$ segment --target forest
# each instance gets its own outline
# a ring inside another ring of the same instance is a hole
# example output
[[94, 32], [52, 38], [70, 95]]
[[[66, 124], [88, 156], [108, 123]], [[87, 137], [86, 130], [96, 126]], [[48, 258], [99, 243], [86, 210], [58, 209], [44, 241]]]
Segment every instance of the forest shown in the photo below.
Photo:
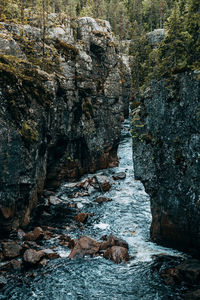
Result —
[[[48, 27], [48, 15], [51, 13], [57, 13], [61, 15], [65, 15], [71, 20], [78, 17], [87, 16], [100, 19], [105, 19], [109, 21], [115, 35], [119, 40], [128, 39], [132, 41], [131, 46], [130, 53], [133, 57], [133, 84], [136, 95], [144, 84], [154, 79], [174, 73], [190, 69], [196, 69], [200, 68], [200, 4], [199, 0], [180, 0], [176, 1], [168, 0], [99, 0], [61, 0], [57, 1], [53, 0], [1, 0], [0, 9], [0, 20], [20, 23], [25, 24], [31, 24], [32, 19], [37, 16], [38, 20], [42, 20], [41, 27]], [[165, 38], [158, 47], [154, 47], [150, 46], [147, 38], [147, 33], [159, 28], [165, 28]]]

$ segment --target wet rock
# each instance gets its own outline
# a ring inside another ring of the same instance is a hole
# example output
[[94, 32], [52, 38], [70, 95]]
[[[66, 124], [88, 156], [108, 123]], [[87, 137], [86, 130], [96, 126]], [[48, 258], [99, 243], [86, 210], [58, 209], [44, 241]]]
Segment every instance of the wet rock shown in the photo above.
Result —
[[[4, 258], [4, 257], [2, 252], [0, 252], [0, 263]], [[2, 249], [1, 248], [1, 250], [2, 250]]]
[[199, 300], [200, 298], [200, 289], [198, 289], [196, 290], [191, 292], [187, 292], [184, 296], [184, 299], [187, 300]]
[[12, 269], [17, 270], [21, 270], [22, 268], [22, 260], [21, 259], [19, 260], [13, 260], [10, 262], [11, 264]]
[[93, 201], [99, 204], [101, 204], [105, 202], [109, 202], [113, 200], [111, 198], [103, 197], [99, 197]]
[[85, 255], [89, 255], [93, 256], [97, 254], [99, 250], [100, 244], [100, 243], [93, 239], [89, 237], [85, 236], [83, 236], [78, 240], [76, 241], [75, 246], [69, 256], [70, 260], [71, 259], [78, 257], [84, 257]]
[[47, 197], [54, 196], [55, 194], [55, 192], [46, 190], [44, 190], [43, 193], [44, 196]]
[[5, 262], [1, 262], [0, 265], [0, 271], [5, 271], [9, 270], [11, 266], [10, 261], [3, 261]]
[[42, 251], [38, 251], [31, 249], [27, 249], [29, 250], [26, 250], [23, 256], [24, 263], [27, 265], [36, 265], [41, 259], [41, 258], [45, 256], [45, 253]]
[[25, 235], [25, 233], [22, 229], [18, 229], [17, 234], [18, 239], [23, 240]]
[[10, 259], [10, 258], [14, 258], [20, 255], [20, 253], [22, 249], [21, 245], [19, 243], [12, 241], [8, 241], [10, 242], [3, 242], [2, 244], [2, 248], [4, 257]]
[[5, 277], [1, 276], [0, 277], [0, 289], [4, 287], [7, 283], [8, 281]]
[[38, 249], [39, 247], [39, 246], [36, 242], [32, 241], [26, 241], [23, 246], [23, 248], [30, 249], [28, 248]]
[[42, 250], [47, 258], [51, 260], [55, 259], [60, 257], [58, 253], [57, 253], [51, 249], [45, 249], [43, 250]]
[[112, 176], [114, 180], [122, 180], [126, 178], [126, 173], [124, 172], [118, 172], [120, 173], [116, 173]]
[[124, 240], [116, 237], [112, 235], [107, 236], [109, 237], [104, 237], [104, 242], [101, 243], [100, 250], [106, 250], [108, 248], [112, 248], [110, 247], [117, 246], [122, 247], [128, 249], [129, 249], [128, 243]]
[[87, 192], [77, 192], [75, 193], [67, 196], [72, 199], [74, 198], [83, 197], [89, 196], [91, 195]]
[[48, 264], [48, 260], [45, 258], [44, 258], [39, 262], [39, 266], [44, 267]]
[[100, 186], [100, 188], [101, 188], [103, 192], [109, 191], [111, 187], [110, 180], [109, 182], [109, 177], [108, 177], [104, 175], [98, 175], [96, 176], [95, 177], [95, 178], [97, 182]]
[[33, 231], [26, 234], [25, 233], [24, 240], [30, 241], [34, 241], [43, 239], [44, 235], [44, 233], [41, 227], [36, 227]]
[[77, 242], [77, 240], [73, 240], [73, 239], [68, 242], [68, 247], [69, 249], [73, 249], [75, 246]]
[[78, 214], [78, 215], [74, 217], [75, 221], [79, 223], [85, 223], [87, 220], [89, 216], [93, 216], [93, 214], [87, 213], [82, 213]]
[[175, 284], [183, 282], [183, 281], [187, 283], [188, 284], [199, 284], [200, 272], [200, 261], [195, 259], [189, 259], [174, 267], [169, 269], [165, 269], [161, 271], [161, 275], [164, 280], [165, 283], [168, 284]]
[[128, 251], [126, 248], [118, 246], [113, 246], [105, 251], [103, 257], [107, 259], [113, 260], [114, 262], [118, 264], [122, 262], [127, 262], [129, 260], [129, 256]]
[[62, 200], [55, 196], [50, 196], [49, 200], [49, 204], [52, 205], [57, 205], [63, 202], [62, 201]]

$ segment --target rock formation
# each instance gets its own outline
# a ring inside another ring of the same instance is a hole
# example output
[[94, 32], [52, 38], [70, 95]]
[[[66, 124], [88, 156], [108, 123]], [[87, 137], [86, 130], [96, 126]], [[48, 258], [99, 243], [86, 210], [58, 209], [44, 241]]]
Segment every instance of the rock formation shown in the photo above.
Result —
[[132, 120], [133, 152], [135, 175], [136, 179], [141, 180], [151, 198], [152, 221], [151, 230], [151, 236], [154, 241], [167, 245], [187, 250], [190, 249], [198, 249], [200, 246], [200, 129], [200, 87], [199, 72], [190, 72], [175, 75], [171, 78], [151, 83], [144, 93], [141, 100], [141, 106], [137, 107], [133, 112]]
[[115, 166], [118, 162], [117, 151], [121, 128], [120, 124], [124, 111], [127, 116], [127, 105], [131, 90], [131, 84], [130, 71], [119, 54], [116, 41], [112, 35], [109, 23], [101, 20], [96, 21], [91, 18], [81, 18], [69, 24], [68, 20], [55, 15], [49, 15], [49, 21], [44, 40], [41, 29], [28, 25], [20, 25], [0, 23], [0, 134], [1, 138], [0, 151], [0, 232], [13, 230], [28, 223], [31, 211], [37, 204], [38, 196], [42, 191], [44, 186], [57, 187], [61, 181], [76, 178], [87, 172], [94, 172], [98, 169]]

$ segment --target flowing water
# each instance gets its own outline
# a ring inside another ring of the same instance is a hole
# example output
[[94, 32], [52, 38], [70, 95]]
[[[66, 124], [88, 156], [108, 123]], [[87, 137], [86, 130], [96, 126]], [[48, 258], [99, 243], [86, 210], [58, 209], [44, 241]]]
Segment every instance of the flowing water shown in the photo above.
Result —
[[[90, 219], [86, 226], [84, 231], [77, 229], [68, 233], [74, 237], [78, 237], [82, 235], [87, 235], [99, 240], [102, 235], [111, 233], [116, 236], [124, 239], [128, 242], [131, 259], [128, 263], [117, 265], [101, 257], [92, 258], [88, 257], [81, 259], [68, 260], [67, 255], [71, 251], [60, 249], [60, 253], [63, 257], [51, 262], [33, 279], [28, 278], [17, 284], [11, 283], [4, 292], [4, 299], [20, 299], [24, 300], [28, 299], [61, 300], [76, 300], [80, 299], [89, 300], [105, 300], [174, 299], [183, 299], [180, 293], [177, 289], [172, 289], [164, 284], [155, 265], [155, 256], [164, 254], [175, 256], [181, 256], [182, 254], [174, 250], [161, 247], [149, 241], [149, 229], [151, 221], [150, 205], [148, 196], [145, 192], [141, 182], [134, 180], [132, 158], [131, 137], [129, 133], [129, 123], [126, 121], [123, 128], [121, 141], [118, 154], [120, 159], [119, 167], [102, 172], [111, 177], [114, 172], [126, 172], [126, 179], [114, 182], [110, 191], [103, 195], [113, 199], [113, 201], [100, 205], [93, 202], [93, 196], [75, 199], [81, 211], [94, 213], [94, 217]], [[60, 195], [69, 185], [67, 184], [59, 190]], [[63, 194], [62, 198], [67, 201], [67, 197]], [[101, 175], [102, 171], [96, 173]]]

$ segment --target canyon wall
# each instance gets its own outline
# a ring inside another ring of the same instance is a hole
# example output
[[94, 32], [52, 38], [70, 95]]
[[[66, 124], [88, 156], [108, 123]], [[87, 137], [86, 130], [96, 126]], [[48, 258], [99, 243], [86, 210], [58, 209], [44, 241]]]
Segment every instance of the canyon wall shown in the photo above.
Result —
[[45, 33], [38, 27], [37, 20], [31, 25], [21, 25], [0, 23], [0, 136], [1, 140], [0, 147], [0, 229], [2, 234], [16, 229], [20, 226], [28, 224], [31, 211], [37, 204], [39, 195], [45, 186], [49, 188], [57, 188], [62, 181], [71, 180], [77, 178], [85, 173], [94, 172], [99, 169], [115, 166], [118, 164], [117, 152], [121, 129], [121, 121], [128, 112], [128, 108], [131, 91], [131, 81], [130, 70], [123, 56], [119, 53], [116, 39], [113, 37], [109, 23], [102, 20], [95, 20], [91, 18], [81, 18], [72, 22], [62, 17], [53, 14], [48, 16], [48, 26]]
[[192, 249], [197, 251], [200, 246], [200, 72], [188, 72], [175, 75], [171, 78], [155, 81], [146, 89], [141, 99], [141, 105], [136, 108], [132, 113], [133, 156], [134, 161], [135, 177], [143, 182], [145, 188], [151, 199], [152, 220], [151, 231], [151, 238], [155, 241], [164, 245], [186, 250]]

